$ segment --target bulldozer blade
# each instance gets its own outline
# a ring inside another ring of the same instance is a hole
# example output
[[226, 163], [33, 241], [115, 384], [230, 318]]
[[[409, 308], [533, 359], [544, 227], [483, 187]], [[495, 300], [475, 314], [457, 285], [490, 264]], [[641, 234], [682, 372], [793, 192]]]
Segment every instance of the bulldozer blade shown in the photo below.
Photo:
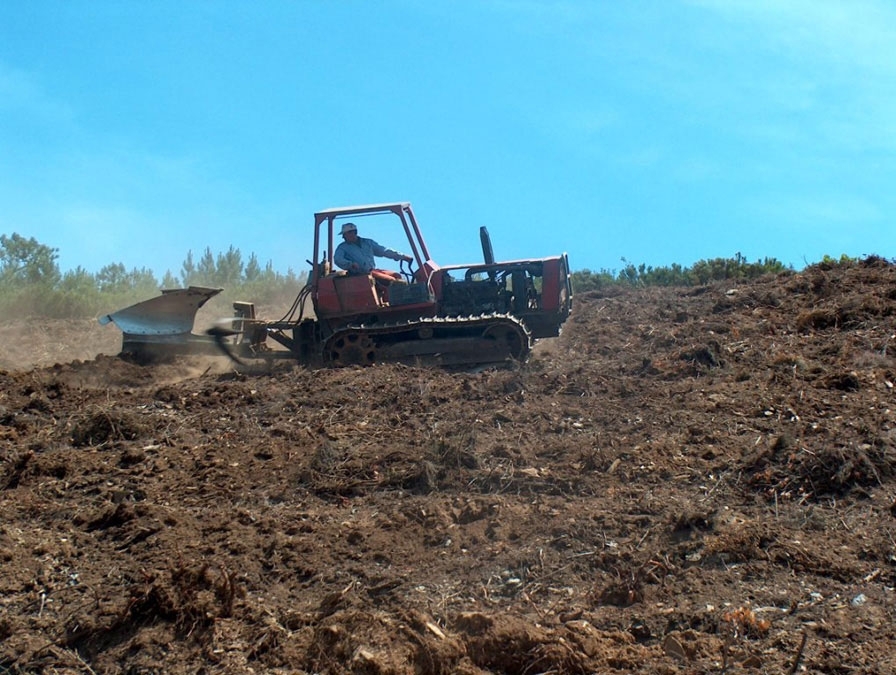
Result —
[[114, 323], [123, 332], [122, 353], [146, 356], [156, 356], [181, 353], [214, 352], [216, 348], [215, 341], [208, 336], [192, 334], [196, 312], [212, 297], [220, 293], [222, 289], [191, 286], [187, 288], [163, 290], [162, 295], [103, 316], [98, 319], [101, 324]]

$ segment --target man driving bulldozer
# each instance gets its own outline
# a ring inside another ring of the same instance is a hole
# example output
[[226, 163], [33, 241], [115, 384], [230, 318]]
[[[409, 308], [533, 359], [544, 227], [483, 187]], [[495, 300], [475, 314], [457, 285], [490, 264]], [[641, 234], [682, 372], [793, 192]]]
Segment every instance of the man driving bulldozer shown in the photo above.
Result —
[[334, 263], [351, 274], [370, 274], [384, 280], [388, 276], [397, 281], [401, 281], [401, 274], [384, 270], [378, 270], [375, 266], [375, 256], [383, 257], [398, 261], [412, 262], [412, 257], [383, 246], [371, 239], [358, 236], [355, 223], [348, 222], [343, 224], [341, 231], [344, 241], [338, 245], [334, 253]]

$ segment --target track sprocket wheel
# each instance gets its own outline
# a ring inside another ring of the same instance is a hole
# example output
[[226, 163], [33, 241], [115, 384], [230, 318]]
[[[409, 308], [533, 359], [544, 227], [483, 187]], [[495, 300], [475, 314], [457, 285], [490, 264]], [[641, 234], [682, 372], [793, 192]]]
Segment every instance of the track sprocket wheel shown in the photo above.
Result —
[[509, 357], [515, 360], [520, 360], [525, 356], [528, 351], [529, 346], [527, 337], [517, 326], [503, 323], [488, 326], [482, 334], [483, 339], [495, 341], [499, 347], [506, 350]]
[[376, 358], [376, 350], [374, 342], [369, 336], [362, 333], [347, 333], [336, 338], [329, 347], [329, 359], [332, 364], [337, 366], [358, 365], [370, 365], [374, 363]]

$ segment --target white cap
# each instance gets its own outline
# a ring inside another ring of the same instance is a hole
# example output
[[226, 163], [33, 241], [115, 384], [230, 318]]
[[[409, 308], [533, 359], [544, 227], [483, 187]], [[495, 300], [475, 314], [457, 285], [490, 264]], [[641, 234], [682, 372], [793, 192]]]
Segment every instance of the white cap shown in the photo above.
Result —
[[348, 232], [351, 231], [357, 232], [357, 226], [353, 223], [349, 222], [342, 225], [341, 234], [344, 235]]

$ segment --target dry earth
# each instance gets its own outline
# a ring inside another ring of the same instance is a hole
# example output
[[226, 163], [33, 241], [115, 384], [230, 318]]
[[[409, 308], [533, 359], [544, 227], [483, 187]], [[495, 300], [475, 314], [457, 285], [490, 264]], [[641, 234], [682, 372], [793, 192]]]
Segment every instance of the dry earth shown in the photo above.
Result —
[[562, 337], [540, 345], [527, 365], [506, 371], [455, 373], [391, 366], [321, 371], [287, 367], [263, 376], [238, 374], [220, 361], [138, 366], [115, 357], [119, 334], [88, 322], [9, 323], [3, 329], [0, 406], [0, 672], [99, 673], [867, 673], [896, 673], [896, 427], [893, 416], [896, 369], [896, 266], [872, 257], [856, 265], [811, 268], [749, 283], [581, 294]]

